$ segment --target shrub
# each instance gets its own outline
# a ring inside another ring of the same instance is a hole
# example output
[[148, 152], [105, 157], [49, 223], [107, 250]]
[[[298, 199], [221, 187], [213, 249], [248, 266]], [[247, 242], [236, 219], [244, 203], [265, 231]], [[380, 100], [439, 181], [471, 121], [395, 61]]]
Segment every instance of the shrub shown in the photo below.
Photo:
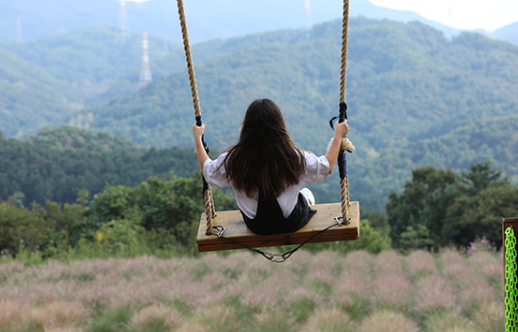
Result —
[[303, 332], [343, 332], [354, 331], [355, 326], [351, 321], [350, 317], [345, 313], [336, 308], [331, 308], [329, 309], [320, 309], [315, 312], [308, 320], [301, 330]]
[[419, 330], [416, 324], [402, 314], [398, 312], [389, 311], [381, 310], [383, 311], [378, 311], [363, 321], [361, 325], [361, 332], [377, 332], [381, 331], [388, 332], [418, 332]]

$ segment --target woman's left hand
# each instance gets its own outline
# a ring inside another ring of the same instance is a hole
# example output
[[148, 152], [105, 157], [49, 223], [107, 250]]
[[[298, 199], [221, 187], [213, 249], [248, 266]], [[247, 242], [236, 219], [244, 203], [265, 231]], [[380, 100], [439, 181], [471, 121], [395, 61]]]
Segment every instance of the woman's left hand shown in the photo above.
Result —
[[195, 122], [192, 129], [195, 140], [201, 140], [202, 135], [203, 136], [205, 128], [205, 124], [203, 124], [200, 126], [198, 126]]

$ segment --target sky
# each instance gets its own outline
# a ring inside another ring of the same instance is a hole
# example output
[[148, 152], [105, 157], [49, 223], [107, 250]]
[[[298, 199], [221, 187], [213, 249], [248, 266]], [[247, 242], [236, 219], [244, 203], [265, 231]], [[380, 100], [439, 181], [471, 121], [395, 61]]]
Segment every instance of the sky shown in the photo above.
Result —
[[[407, 10], [415, 12], [426, 18], [457, 29], [468, 30], [483, 29], [489, 32], [518, 21], [518, 0], [411, 0], [368, 0], [373, 4], [384, 7], [401, 10]], [[125, 0], [128, 1], [141, 2], [150, 0]], [[318, 0], [313, 0], [313, 6], [318, 5]], [[306, 0], [300, 0], [302, 4]]]
[[432, 0], [368, 0], [374, 4], [384, 7], [401, 10], [409, 10], [415, 12], [428, 19], [459, 29], [467, 30], [482, 29], [491, 32], [501, 27], [518, 21], [518, 0]]

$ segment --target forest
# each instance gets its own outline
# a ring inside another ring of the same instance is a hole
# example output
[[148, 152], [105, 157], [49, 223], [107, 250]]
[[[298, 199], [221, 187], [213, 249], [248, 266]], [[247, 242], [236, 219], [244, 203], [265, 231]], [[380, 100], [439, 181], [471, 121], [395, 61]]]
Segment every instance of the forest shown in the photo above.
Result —
[[106, 186], [117, 185], [136, 186], [151, 176], [167, 177], [171, 174], [183, 177], [191, 177], [197, 168], [196, 157], [193, 148], [174, 147], [166, 149], [142, 148], [125, 139], [100, 132], [93, 132], [73, 127], [65, 126], [63, 127], [46, 127], [37, 134], [26, 140], [7, 139], [0, 134], [0, 197], [6, 199], [10, 196], [22, 197], [20, 201], [28, 206], [32, 203], [43, 204], [48, 200], [63, 203], [74, 203], [80, 190], [86, 190], [94, 194], [101, 192]]
[[[151, 176], [135, 186], [112, 185], [93, 195], [83, 187], [77, 191], [76, 200], [70, 204], [48, 200], [43, 204], [34, 203], [27, 205], [23, 204], [24, 195], [18, 192], [0, 202], [0, 249], [3, 255], [18, 255], [22, 252], [37, 252], [43, 257], [72, 257], [84, 255], [88, 257], [106, 257], [121, 255], [125, 257], [167, 251], [180, 254], [196, 254], [195, 236], [197, 232], [200, 215], [204, 211], [201, 175], [191, 177], [163, 176]], [[490, 162], [475, 163], [457, 175], [450, 169], [422, 166], [413, 170], [411, 179], [407, 180], [401, 193], [390, 192], [384, 212], [363, 210], [360, 240], [307, 245], [309, 251], [319, 251], [329, 249], [344, 253], [360, 249], [375, 253], [392, 248], [398, 248], [402, 250], [423, 249], [438, 250], [445, 247], [466, 248], [483, 238], [494, 247], [502, 243], [500, 224], [502, 218], [515, 215], [518, 204], [518, 187], [510, 183], [509, 178], [505, 173], [492, 167]], [[214, 187], [215, 202], [218, 210], [232, 210], [237, 209], [233, 193]]]

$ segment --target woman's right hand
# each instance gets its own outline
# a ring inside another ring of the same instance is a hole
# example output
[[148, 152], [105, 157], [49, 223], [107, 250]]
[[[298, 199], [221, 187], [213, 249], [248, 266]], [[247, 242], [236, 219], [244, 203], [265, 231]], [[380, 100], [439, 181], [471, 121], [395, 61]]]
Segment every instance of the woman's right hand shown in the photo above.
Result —
[[342, 122], [337, 122], [335, 125], [335, 136], [337, 136], [341, 138], [346, 136], [348, 134], [349, 130], [347, 119]]
[[205, 124], [203, 124], [200, 126], [198, 126], [195, 122], [192, 128], [193, 134], [195, 141], [201, 140], [202, 135], [203, 136], [205, 128]]

